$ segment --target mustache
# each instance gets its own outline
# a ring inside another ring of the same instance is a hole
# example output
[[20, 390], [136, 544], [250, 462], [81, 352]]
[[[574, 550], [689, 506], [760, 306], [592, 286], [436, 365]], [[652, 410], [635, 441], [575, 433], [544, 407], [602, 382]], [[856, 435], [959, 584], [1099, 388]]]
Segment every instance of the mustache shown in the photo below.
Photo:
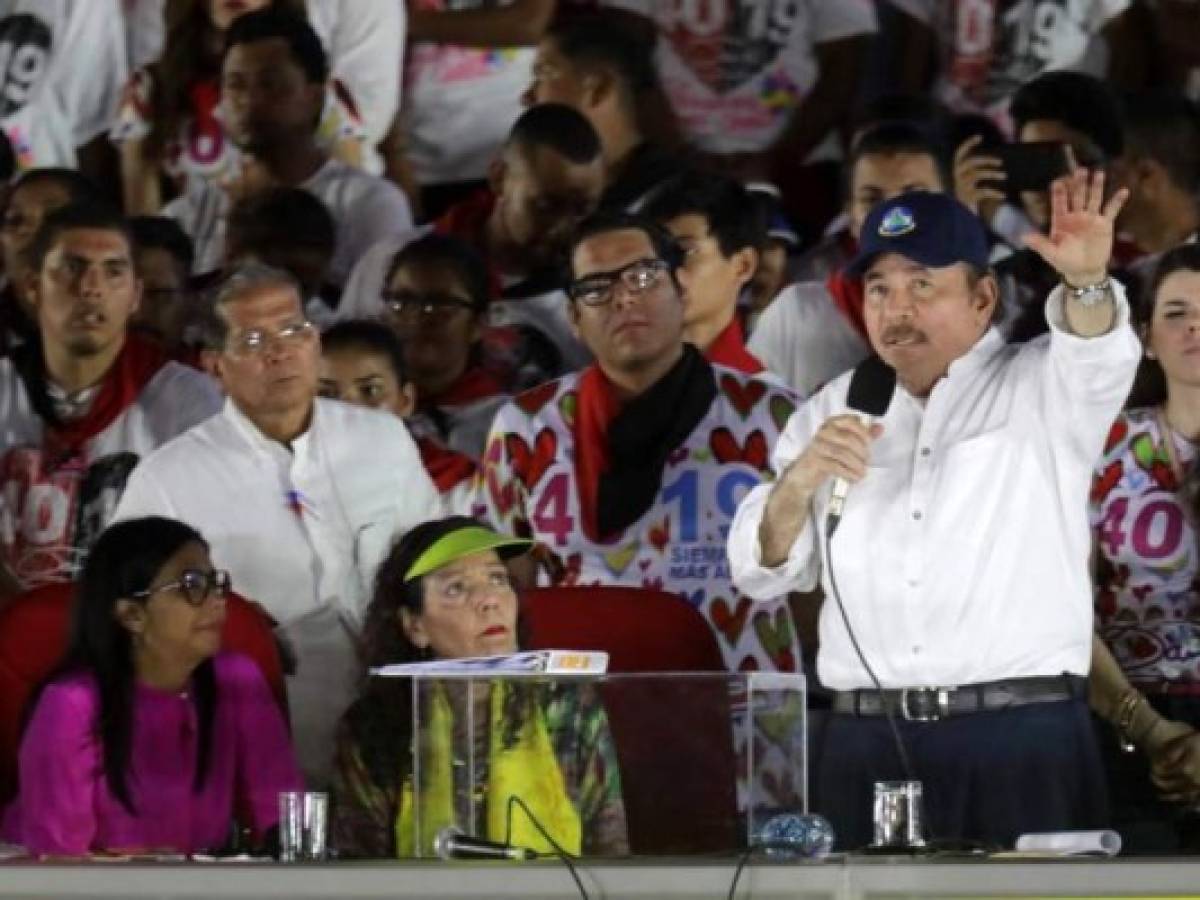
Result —
[[910, 325], [894, 325], [884, 330], [880, 337], [881, 342], [885, 344], [894, 342], [915, 341], [925, 341], [926, 337], [923, 332]]

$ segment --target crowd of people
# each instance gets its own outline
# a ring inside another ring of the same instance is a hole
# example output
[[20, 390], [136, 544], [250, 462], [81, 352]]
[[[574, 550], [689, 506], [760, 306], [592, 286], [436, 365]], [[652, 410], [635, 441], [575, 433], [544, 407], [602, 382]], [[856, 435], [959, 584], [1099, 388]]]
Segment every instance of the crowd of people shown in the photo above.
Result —
[[[527, 644], [523, 588], [611, 587], [681, 596], [709, 626], [728, 671], [810, 672], [812, 807], [831, 819], [841, 850], [869, 843], [872, 782], [919, 778], [935, 837], [1009, 847], [1020, 833], [1119, 826], [1131, 850], [1200, 850], [1200, 5], [1184, 0], [812, 0], [771, 3], [665, 0], [0, 0], [0, 630], [52, 585], [74, 591], [65, 654], [41, 675], [21, 713], [13, 759], [0, 759], [0, 838], [46, 856], [170, 849], [187, 852], [270, 845], [280, 790], [331, 790], [333, 842], [345, 856], [397, 857], [427, 852], [440, 828], [468, 815], [448, 790], [453, 734], [477, 718], [488, 834], [509, 837], [511, 796], [570, 853], [629, 853], [620, 753], [598, 693], [498, 687], [474, 700], [432, 692], [428, 735], [412, 735], [411, 700], [366, 677], [371, 666], [517, 652]], [[261, 607], [287, 669], [286, 698], [221, 638], [234, 599]], [[417, 749], [429, 753], [430, 790], [414, 791]], [[513, 840], [538, 849], [549, 839], [523, 823]]]

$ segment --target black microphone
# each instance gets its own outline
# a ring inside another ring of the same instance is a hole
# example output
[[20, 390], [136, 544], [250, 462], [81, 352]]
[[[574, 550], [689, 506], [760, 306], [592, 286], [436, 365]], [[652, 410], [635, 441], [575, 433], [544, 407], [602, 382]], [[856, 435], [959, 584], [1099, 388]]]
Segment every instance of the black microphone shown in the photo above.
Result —
[[441, 829], [435, 837], [433, 845], [436, 855], [443, 860], [452, 860], [457, 859], [526, 860], [535, 859], [538, 854], [531, 849], [489, 840], [465, 834], [458, 826], [450, 825]]
[[[859, 412], [868, 425], [871, 420], [885, 415], [894, 393], [896, 382], [896, 371], [881, 360], [878, 356], [870, 356], [855, 368], [848, 390], [847, 404], [851, 410]], [[827, 531], [833, 532], [840, 521], [850, 484], [845, 478], [837, 477], [834, 482], [831, 498], [826, 508]]]

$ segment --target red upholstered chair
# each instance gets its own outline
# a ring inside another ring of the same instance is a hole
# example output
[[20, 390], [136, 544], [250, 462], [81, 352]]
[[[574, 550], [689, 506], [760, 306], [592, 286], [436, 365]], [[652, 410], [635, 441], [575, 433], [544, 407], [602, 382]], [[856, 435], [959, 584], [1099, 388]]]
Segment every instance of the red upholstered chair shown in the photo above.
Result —
[[[74, 587], [70, 582], [42, 586], [20, 595], [0, 610], [0, 804], [8, 800], [16, 790], [16, 761], [22, 717], [29, 695], [60, 661], [66, 646]], [[223, 632], [223, 648], [249, 656], [259, 665], [273, 693], [286, 710], [286, 689], [279, 652], [273, 636], [273, 623], [259, 605], [235, 594], [230, 594], [227, 604], [227, 617]]]
[[[617, 679], [604, 684], [603, 696], [619, 758], [631, 847], [635, 854], [689, 854], [727, 851], [741, 844], [736, 802], [736, 764], [732, 741], [729, 691], [724, 679], [654, 678], [624, 681]], [[610, 654], [609, 673], [726, 672], [714, 633], [699, 612], [679, 596], [665, 592], [620, 587], [531, 588], [522, 598], [532, 649], [603, 650]]]

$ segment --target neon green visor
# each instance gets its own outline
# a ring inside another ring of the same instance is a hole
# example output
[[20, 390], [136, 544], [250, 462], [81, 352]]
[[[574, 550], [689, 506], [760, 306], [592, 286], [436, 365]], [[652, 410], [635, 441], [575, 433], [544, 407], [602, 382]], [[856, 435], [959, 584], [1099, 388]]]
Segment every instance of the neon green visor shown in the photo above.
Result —
[[482, 526], [465, 526], [442, 536], [433, 543], [416, 559], [402, 580], [407, 582], [436, 570], [463, 557], [489, 550], [496, 550], [499, 556], [506, 560], [524, 553], [533, 545], [534, 541], [501, 535]]

